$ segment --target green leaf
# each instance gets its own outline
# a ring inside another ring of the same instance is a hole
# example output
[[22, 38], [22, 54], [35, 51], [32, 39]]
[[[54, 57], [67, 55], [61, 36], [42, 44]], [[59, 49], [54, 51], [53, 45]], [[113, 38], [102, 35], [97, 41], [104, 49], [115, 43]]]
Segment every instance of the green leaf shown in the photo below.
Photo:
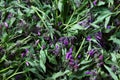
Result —
[[18, 18], [21, 19], [24, 14], [19, 10], [21, 9], [18, 9]]
[[[110, 26], [110, 29], [105, 29], [105, 33], [111, 33], [109, 32], [115, 28], [115, 26], [114, 26]], [[106, 24], [106, 26], [107, 26], [107, 25]], [[106, 27], [105, 26], [105, 28], [106, 28]]]
[[100, 26], [99, 26], [94, 23], [89, 24], [95, 28], [100, 28]]
[[52, 79], [55, 80], [59, 77], [63, 76], [71, 71], [67, 70], [65, 72], [61, 72], [61, 71], [53, 74]]
[[102, 14], [98, 16], [94, 23], [96, 24], [103, 21], [104, 19], [110, 15], [110, 14], [106, 12], [105, 14]]
[[0, 58], [0, 63], [1, 63], [6, 59], [6, 55], [3, 55], [1, 59]]
[[110, 3], [112, 6], [114, 4], [114, 0], [107, 0], [109, 4], [110, 7]]
[[9, 36], [8, 35], [6, 32], [4, 33], [3, 34], [1, 40], [3, 43], [7, 41]]
[[55, 56], [48, 56], [49, 61], [53, 64], [57, 64], [57, 62]]
[[106, 5], [105, 4], [105, 2], [101, 1], [99, 1], [98, 6]]
[[110, 20], [111, 16], [109, 16], [105, 18], [105, 27], [106, 29]]
[[44, 72], [46, 72], [46, 67], [45, 66], [46, 60], [46, 56], [44, 51], [42, 49], [40, 52], [40, 65]]
[[112, 59], [112, 61], [116, 63], [117, 62], [116, 55], [115, 53], [111, 53]]
[[40, 67], [44, 70], [42, 71], [46, 72], [46, 68], [44, 63], [41, 59], [40, 61]]
[[89, 60], [85, 60], [81, 61], [80, 65], [81, 64], [88, 64], [92, 62], [92, 58], [91, 60], [87, 61]]
[[111, 36], [109, 40], [112, 40], [114, 44], [115, 43], [120, 45], [120, 39], [118, 39], [114, 36]]
[[23, 32], [22, 28], [21, 30], [20, 28], [17, 32], [20, 34]]
[[30, 68], [30, 71], [35, 74], [35, 77], [36, 75], [38, 79], [39, 78], [41, 80], [45, 79], [44, 78], [41, 74], [39, 74], [38, 70], [37, 70], [34, 68]]
[[108, 71], [114, 80], [119, 80], [117, 76], [112, 72], [111, 68], [107, 67], [109, 66], [104, 65], [104, 66]]
[[58, 8], [60, 12], [61, 12], [63, 8], [62, 9], [63, 5], [62, 0], [59, 0], [58, 4]]
[[73, 31], [76, 30], [85, 30], [87, 29], [83, 26], [78, 25], [80, 24], [76, 24], [72, 26], [69, 30]]
[[13, 17], [13, 18], [10, 19], [10, 23], [9, 26], [11, 27], [15, 21], [17, 19]]

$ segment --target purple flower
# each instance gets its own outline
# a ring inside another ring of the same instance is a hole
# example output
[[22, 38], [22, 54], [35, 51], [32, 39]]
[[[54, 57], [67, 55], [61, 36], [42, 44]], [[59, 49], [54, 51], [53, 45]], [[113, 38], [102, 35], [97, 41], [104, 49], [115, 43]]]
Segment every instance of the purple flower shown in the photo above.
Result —
[[62, 37], [58, 39], [60, 40], [58, 41], [62, 42], [63, 42], [63, 41], [65, 37]]
[[70, 61], [69, 64], [69, 65], [73, 66], [71, 65], [74, 65], [74, 62]]
[[79, 65], [78, 67], [78, 64], [75, 64], [74, 67], [74, 69], [78, 69]]
[[100, 61], [104, 60], [103, 59], [103, 55], [100, 55], [99, 58]]
[[87, 36], [87, 41], [91, 41], [91, 36]]
[[22, 76], [23, 75], [19, 74], [15, 76], [15, 80], [21, 80]]
[[95, 51], [96, 50], [92, 49], [88, 51], [88, 54], [91, 56], [93, 56], [95, 52]]
[[66, 54], [66, 59], [70, 59], [69, 58], [71, 54], [72, 53], [68, 52]]
[[72, 58], [68, 61], [73, 62], [74, 62], [74, 59]]
[[73, 50], [72, 47], [68, 50], [72, 53]]
[[59, 49], [59, 46], [58, 45], [54, 46], [57, 48], [55, 49]]
[[43, 38], [48, 41], [49, 39], [50, 41], [50, 37], [46, 36]]
[[70, 43], [69, 42], [67, 38], [65, 38], [63, 44], [64, 42], [65, 47], [66, 46]]
[[26, 62], [26, 65], [29, 66], [29, 62]]
[[8, 23], [6, 22], [4, 22], [4, 25], [7, 29], [8, 27]]
[[104, 63], [105, 62], [101, 62], [96, 65], [99, 67], [101, 67]]
[[24, 51], [21, 55], [21, 57], [25, 57], [29, 52], [28, 48], [27, 50], [26, 48], [25, 53]]
[[77, 38], [73, 36], [69, 38], [70, 43], [73, 44], [74, 44], [76, 39], [77, 39]]
[[69, 41], [67, 37], [61, 37], [59, 40], [60, 42], [66, 46], [69, 44]]
[[8, 18], [9, 19], [14, 15], [11, 13], [9, 13]]
[[113, 72], [116, 72], [117, 68], [115, 65], [114, 66], [113, 64], [111, 68]]
[[39, 42], [39, 38], [36, 42], [35, 40], [35, 44], [36, 46]]
[[87, 74], [89, 75], [93, 73], [91, 71], [87, 71], [87, 72], [84, 73]]
[[107, 29], [110, 29], [111, 27], [112, 26], [107, 26]]
[[79, 60], [81, 57], [81, 55], [78, 55]]
[[46, 48], [45, 44], [44, 46], [43, 44], [41, 48], [42, 50]]
[[94, 0], [93, 3], [96, 7], [97, 4], [97, 0]]
[[95, 36], [97, 40], [101, 40], [102, 38], [102, 33], [101, 32], [97, 32], [95, 35]]
[[70, 48], [68, 52], [66, 54], [66, 59], [70, 60], [72, 57], [72, 48]]
[[42, 34], [38, 31], [37, 35], [38, 33], [38, 37], [39, 36]]
[[57, 55], [60, 51], [60, 48], [57, 44], [55, 47], [55, 50], [52, 52]]
[[72, 58], [72, 54], [70, 54], [68, 58], [70, 61]]

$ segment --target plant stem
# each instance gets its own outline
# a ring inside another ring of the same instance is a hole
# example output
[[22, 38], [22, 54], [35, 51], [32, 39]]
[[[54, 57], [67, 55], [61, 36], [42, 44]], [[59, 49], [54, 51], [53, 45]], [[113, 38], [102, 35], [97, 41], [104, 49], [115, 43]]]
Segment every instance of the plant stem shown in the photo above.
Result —
[[78, 55], [81, 50], [83, 45], [85, 41], [85, 38], [84, 38], [77, 52], [75, 56], [76, 59]]
[[45, 27], [48, 29], [48, 28], [45, 22], [36, 9], [36, 7], [32, 6], [33, 9], [37, 14], [42, 21]]
[[11, 68], [11, 66], [8, 67], [4, 69], [0, 70], [0, 74], [1, 73]]
[[14, 76], [20, 74], [25, 73], [23, 70], [22, 72], [18, 72], [13, 74], [6, 79], [4, 80], [8, 80]]

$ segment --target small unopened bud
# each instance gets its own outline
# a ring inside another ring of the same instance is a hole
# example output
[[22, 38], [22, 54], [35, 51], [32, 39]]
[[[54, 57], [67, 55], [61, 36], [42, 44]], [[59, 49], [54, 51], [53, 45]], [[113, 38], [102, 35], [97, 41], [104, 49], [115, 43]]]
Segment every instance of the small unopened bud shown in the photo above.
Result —
[[4, 25], [7, 29], [8, 27], [8, 23], [6, 22], [4, 22]]

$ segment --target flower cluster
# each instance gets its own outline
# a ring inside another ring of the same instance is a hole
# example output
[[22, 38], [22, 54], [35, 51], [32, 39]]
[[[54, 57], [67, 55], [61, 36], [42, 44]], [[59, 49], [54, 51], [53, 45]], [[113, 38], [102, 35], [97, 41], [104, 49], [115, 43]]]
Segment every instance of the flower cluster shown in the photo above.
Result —
[[[72, 46], [66, 54], [66, 60], [70, 61], [67, 63], [69, 63], [69, 67], [70, 65], [73, 69], [77, 70], [79, 66], [78, 63], [78, 61], [76, 59], [75, 61], [72, 55], [73, 49]], [[80, 54], [79, 57], [80, 59]]]
[[25, 57], [29, 52], [28, 48], [27, 50], [26, 48], [25, 50], [21, 55], [21, 57]]

